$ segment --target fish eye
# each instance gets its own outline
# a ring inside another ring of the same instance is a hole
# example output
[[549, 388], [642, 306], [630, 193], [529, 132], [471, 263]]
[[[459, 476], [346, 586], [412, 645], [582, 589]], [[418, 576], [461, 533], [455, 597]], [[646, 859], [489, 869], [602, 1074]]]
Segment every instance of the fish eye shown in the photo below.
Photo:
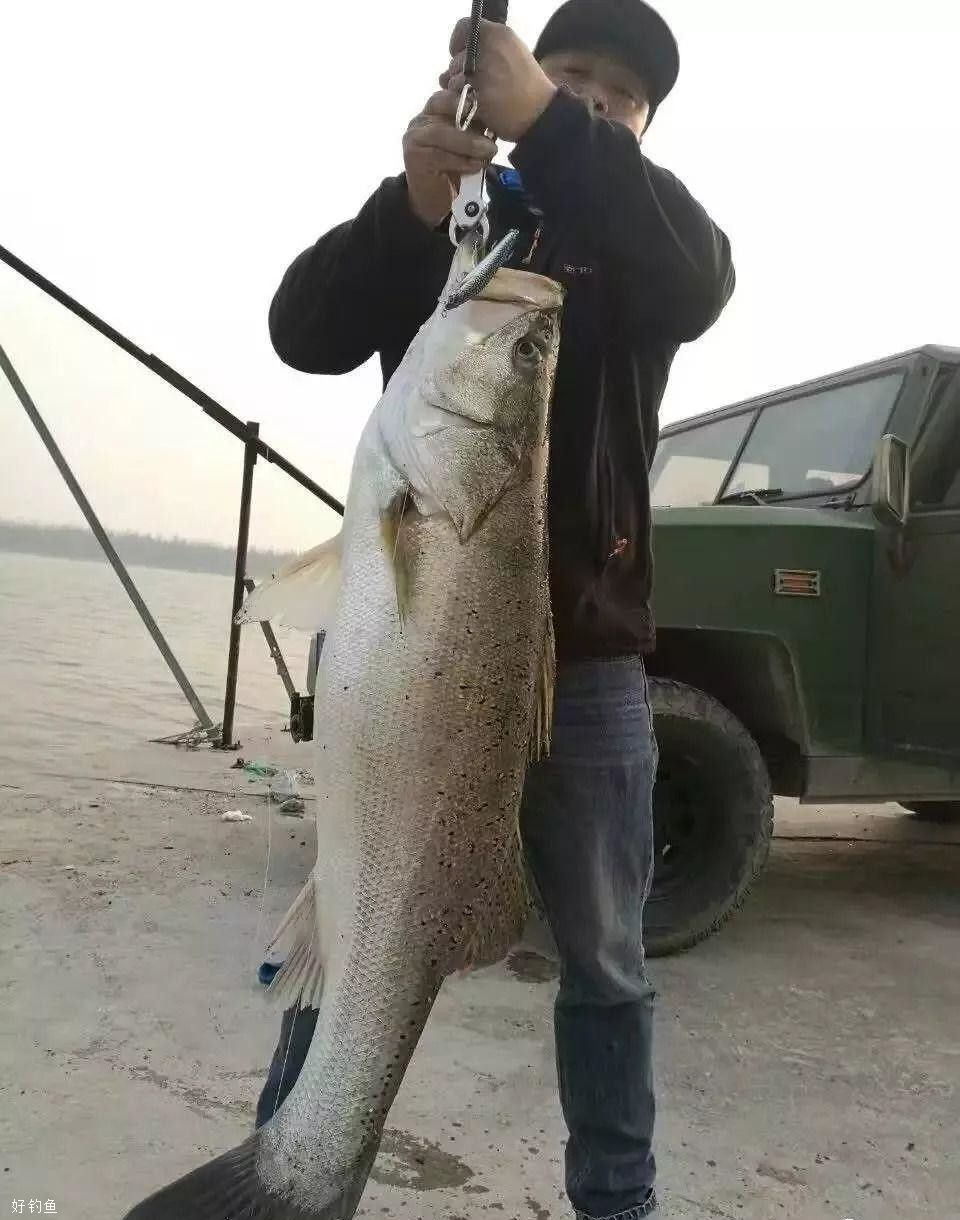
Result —
[[543, 354], [541, 346], [529, 335], [519, 339], [514, 348], [514, 359], [523, 366], [536, 366], [540, 361]]

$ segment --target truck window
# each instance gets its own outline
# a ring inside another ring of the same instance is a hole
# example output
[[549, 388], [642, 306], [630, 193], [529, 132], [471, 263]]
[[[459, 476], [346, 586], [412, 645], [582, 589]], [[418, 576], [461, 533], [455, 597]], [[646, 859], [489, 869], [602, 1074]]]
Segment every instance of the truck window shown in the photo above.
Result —
[[661, 438], [651, 470], [651, 504], [656, 507], [691, 507], [714, 502], [755, 413], [747, 411], [741, 414], [690, 428], [671, 436]]
[[941, 511], [960, 508], [960, 371], [950, 366], [939, 371], [933, 390], [925, 426], [911, 456], [911, 508], [917, 512]]
[[876, 445], [882, 435], [903, 380], [902, 370], [854, 383], [830, 387], [770, 406], [762, 411], [729, 484], [726, 494], [754, 490], [780, 489], [782, 498], [830, 492], [859, 482], [868, 471]]

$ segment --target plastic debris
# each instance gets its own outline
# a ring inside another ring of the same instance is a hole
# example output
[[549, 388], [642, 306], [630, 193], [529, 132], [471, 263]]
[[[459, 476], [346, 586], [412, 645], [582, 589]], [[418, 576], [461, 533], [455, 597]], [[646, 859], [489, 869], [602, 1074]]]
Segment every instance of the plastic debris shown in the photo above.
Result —
[[293, 796], [284, 801], [279, 807], [279, 813], [290, 816], [302, 817], [305, 811], [305, 804], [303, 798], [297, 796]]
[[252, 816], [239, 810], [228, 810], [221, 814], [220, 818], [221, 822], [238, 823], [253, 822]]
[[273, 800], [282, 803], [293, 797], [299, 797], [298, 777], [294, 770], [285, 770], [277, 774], [270, 784], [270, 795]]
[[244, 764], [243, 770], [251, 777], [251, 781], [254, 782], [258, 779], [270, 779], [278, 774], [279, 768], [271, 764], [252, 761]]

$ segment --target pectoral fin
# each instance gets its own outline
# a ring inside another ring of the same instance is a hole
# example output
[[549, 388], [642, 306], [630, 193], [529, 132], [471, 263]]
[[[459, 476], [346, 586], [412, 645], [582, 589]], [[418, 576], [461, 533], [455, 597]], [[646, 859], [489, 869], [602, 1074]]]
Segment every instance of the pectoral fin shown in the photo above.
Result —
[[280, 568], [271, 579], [254, 589], [237, 615], [237, 622], [242, 625], [258, 622], [274, 621], [287, 626], [313, 633], [329, 629], [335, 612], [341, 585], [341, 535], [338, 534]]
[[405, 487], [397, 492], [380, 515], [380, 531], [384, 554], [394, 582], [399, 620], [402, 628], [409, 614], [415, 550], [410, 534], [410, 524], [418, 511], [411, 488]]
[[533, 731], [531, 735], [529, 756], [530, 762], [538, 762], [549, 755], [551, 745], [556, 673], [555, 641], [552, 614], [548, 611], [545, 629], [542, 655], [538, 671]]

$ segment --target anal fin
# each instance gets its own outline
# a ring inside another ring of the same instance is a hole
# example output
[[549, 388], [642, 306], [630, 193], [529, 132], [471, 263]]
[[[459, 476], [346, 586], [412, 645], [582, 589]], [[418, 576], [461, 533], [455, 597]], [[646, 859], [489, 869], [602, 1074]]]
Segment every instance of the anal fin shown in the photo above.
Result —
[[297, 1003], [302, 1007], [318, 1008], [323, 985], [323, 969], [318, 928], [315, 872], [311, 871], [304, 886], [279, 925], [268, 947], [268, 952], [292, 932], [291, 946], [282, 966], [270, 984], [269, 991], [270, 996], [281, 996]]

